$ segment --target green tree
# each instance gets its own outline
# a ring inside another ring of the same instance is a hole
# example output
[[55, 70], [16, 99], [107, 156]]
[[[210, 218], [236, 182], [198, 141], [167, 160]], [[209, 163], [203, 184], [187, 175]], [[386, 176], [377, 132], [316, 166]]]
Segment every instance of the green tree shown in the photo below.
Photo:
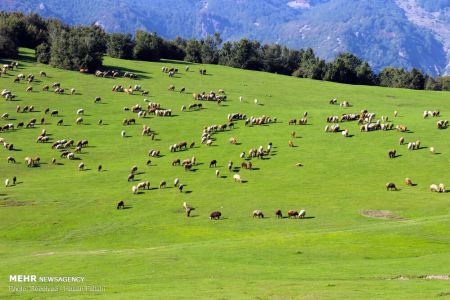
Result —
[[160, 61], [160, 51], [161, 41], [159, 37], [158, 37], [156, 33], [149, 33], [139, 30], [137, 30], [135, 34], [135, 45], [133, 51], [135, 59], [149, 61]]
[[202, 47], [200, 42], [194, 39], [192, 39], [187, 42], [185, 51], [186, 55], [185, 60], [189, 62], [200, 63], [202, 62], [202, 55], [201, 57], [202, 51]]
[[125, 59], [131, 59], [133, 56], [133, 51], [134, 43], [131, 34], [113, 33], [108, 36], [107, 43], [107, 54], [112, 57], [116, 58]]
[[48, 64], [50, 61], [51, 56], [50, 51], [50, 47], [47, 43], [43, 43], [36, 47], [35, 54], [37, 61], [41, 63]]

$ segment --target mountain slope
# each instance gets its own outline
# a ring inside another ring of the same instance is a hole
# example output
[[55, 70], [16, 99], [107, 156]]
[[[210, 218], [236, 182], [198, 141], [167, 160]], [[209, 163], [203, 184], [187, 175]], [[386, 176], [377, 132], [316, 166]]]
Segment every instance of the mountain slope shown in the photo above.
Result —
[[57, 17], [71, 24], [87, 24], [95, 22], [103, 26], [109, 31], [133, 32], [137, 29], [154, 31], [167, 38], [173, 38], [177, 36], [199, 38], [215, 32], [220, 32], [224, 40], [235, 40], [245, 37], [256, 39], [264, 43], [272, 43], [276, 42], [297, 48], [304, 47], [312, 47], [322, 58], [331, 59], [339, 52], [350, 51], [370, 62], [377, 71], [388, 65], [408, 68], [417, 67], [433, 75], [450, 73], [450, 0], [390, 0], [384, 1], [358, 0], [259, 0], [255, 1], [241, 0], [155, 0], [150, 2], [142, 0], [102, 0], [96, 1], [74, 0], [70, 1], [56, 0], [41, 1], [37, 0], [9, 0], [0, 3], [0, 9], [7, 10], [33, 11], [46, 16]]

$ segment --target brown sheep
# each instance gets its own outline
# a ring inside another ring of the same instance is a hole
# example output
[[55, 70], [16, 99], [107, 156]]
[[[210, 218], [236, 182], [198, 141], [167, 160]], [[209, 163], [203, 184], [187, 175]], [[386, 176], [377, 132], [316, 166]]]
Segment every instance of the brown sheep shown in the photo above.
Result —
[[291, 218], [298, 218], [299, 214], [298, 212], [293, 210], [289, 210], [288, 213], [288, 217]]

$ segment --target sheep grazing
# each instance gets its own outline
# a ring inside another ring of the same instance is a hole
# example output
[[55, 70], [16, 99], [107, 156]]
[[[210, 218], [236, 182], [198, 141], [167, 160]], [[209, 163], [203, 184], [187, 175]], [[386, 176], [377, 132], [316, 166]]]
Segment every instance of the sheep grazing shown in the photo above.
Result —
[[122, 130], [121, 133], [121, 137], [124, 138], [126, 137], [126, 133], [125, 130]]
[[275, 216], [278, 218], [282, 218], [282, 214], [281, 210], [276, 210], [275, 212]]
[[174, 181], [174, 187], [177, 187], [179, 184], [179, 178], [175, 178]]
[[216, 167], [217, 161], [216, 160], [212, 160], [209, 165], [210, 169], [212, 167]]
[[239, 174], [234, 174], [233, 178], [235, 182], [241, 183], [242, 182], [241, 177]]
[[300, 210], [299, 214], [299, 218], [304, 219], [306, 216], [306, 211], [307, 210], [304, 209]]
[[413, 186], [413, 183], [411, 179], [409, 178], [405, 178], [405, 185], [409, 186]]
[[138, 192], [138, 187], [136, 186], [132, 186], [132, 192], [133, 194], [137, 194]]
[[430, 147], [430, 151], [432, 154], [436, 154], [435, 148], [434, 147]]
[[233, 162], [231, 161], [230, 160], [227, 166], [228, 169], [231, 173], [233, 166]]
[[221, 216], [221, 212], [217, 211], [215, 211], [211, 213], [210, 216], [210, 220], [219, 220]]
[[294, 143], [290, 140], [288, 142], [288, 146], [290, 147], [294, 147]]
[[137, 172], [138, 168], [137, 166], [133, 166], [130, 171], [131, 174], [135, 174]]
[[242, 103], [244, 99], [243, 96], [240, 96], [239, 99], [240, 102]]
[[289, 210], [288, 213], [288, 218], [298, 218], [299, 214], [297, 211], [293, 210]]
[[190, 205], [185, 202], [183, 204], [183, 208], [184, 208], [186, 212], [186, 216], [189, 217], [190, 217], [191, 210], [192, 211], [196, 209], [190, 206]]
[[439, 192], [439, 188], [438, 185], [434, 184], [431, 184], [430, 187], [430, 191], [433, 192]]
[[125, 204], [124, 201], [119, 201], [117, 205], [117, 209], [124, 209], [125, 208]]
[[82, 124], [83, 120], [84, 119], [80, 117], [76, 119], [76, 124], [78, 125]]
[[166, 186], [166, 181], [162, 180], [160, 183], [159, 187], [160, 189], [164, 189]]
[[229, 143], [235, 145], [237, 143], [237, 139], [235, 137], [231, 137], [229, 140]]
[[183, 191], [184, 185], [182, 184], [181, 183], [178, 187], [178, 188], [181, 194]]
[[84, 115], [84, 109], [81, 108], [77, 110], [76, 114], [79, 115]]
[[264, 218], [264, 215], [262, 211], [258, 210], [254, 210], [253, 213], [253, 218]]
[[70, 93], [72, 94], [70, 95], [74, 95], [76, 91], [75, 88], [71, 88]]
[[403, 145], [405, 141], [404, 137], [400, 137], [399, 142], [400, 145]]
[[8, 163], [12, 162], [10, 163], [16, 163], [16, 161], [12, 156], [8, 156], [7, 161]]
[[80, 171], [83, 171], [85, 167], [84, 163], [80, 163], [78, 167], [79, 172]]
[[397, 189], [395, 184], [391, 182], [388, 182], [386, 185], [386, 190], [389, 191], [396, 191]]
[[446, 193], [446, 188], [444, 184], [442, 183], [441, 182], [438, 186], [439, 192], [442, 193]]
[[388, 153], [389, 158], [395, 158], [396, 156], [396, 150], [395, 149], [393, 150], [389, 150]]
[[294, 131], [291, 132], [291, 137], [294, 138], [296, 137], [296, 132]]
[[348, 129], [346, 129], [342, 131], [341, 134], [345, 137], [349, 137], [349, 133]]
[[219, 178], [220, 174], [219, 170], [216, 170], [215, 173], [217, 178]]
[[10, 182], [8, 178], [5, 180], [5, 187], [8, 187]]
[[258, 105], [258, 99], [255, 98], [254, 100], [254, 104], [257, 105]]
[[416, 144], [412, 142], [409, 142], [407, 146], [408, 150], [414, 150], [416, 148]]
[[394, 111], [394, 117], [397, 117], [398, 115], [398, 111]]

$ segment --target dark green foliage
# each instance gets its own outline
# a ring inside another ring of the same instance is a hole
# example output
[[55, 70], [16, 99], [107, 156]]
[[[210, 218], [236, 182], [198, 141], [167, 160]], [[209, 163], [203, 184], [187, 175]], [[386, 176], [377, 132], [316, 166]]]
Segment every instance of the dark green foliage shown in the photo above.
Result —
[[133, 56], [133, 52], [134, 42], [132, 38], [131, 34], [113, 33], [108, 36], [107, 43], [107, 54], [112, 57], [116, 58], [125, 59], [131, 59]]
[[36, 59], [39, 63], [49, 64], [51, 56], [50, 51], [50, 47], [47, 43], [43, 43], [36, 47], [35, 53]]
[[189, 40], [186, 45], [185, 51], [186, 53], [185, 60], [189, 62], [200, 63], [201, 63], [202, 56], [201, 55], [202, 47], [200, 42], [196, 40]]
[[[398, 69], [390, 67], [383, 69], [379, 76], [379, 84], [382, 86], [399, 88], [420, 89], [424, 89], [425, 87], [426, 79], [422, 72], [414, 68], [409, 72], [403, 69], [404, 68]], [[438, 85], [428, 80], [428, 89], [434, 89], [438, 87]]]
[[334, 61], [329, 63], [323, 79], [329, 81], [352, 84], [374, 84], [374, 75], [370, 67], [367, 62], [362, 61], [361, 59], [350, 53], [343, 53], [338, 55]]
[[100, 68], [101, 68], [103, 55], [106, 51], [106, 35], [100, 27], [93, 25], [88, 27], [82, 26], [70, 28], [56, 25], [50, 31], [50, 35], [49, 35], [51, 46], [50, 54], [51, 53], [50, 65], [64, 69], [77, 70], [81, 68], [87, 68], [91, 73]]
[[186, 55], [185, 49], [186, 45], [186, 41], [184, 39], [178, 38], [172, 41], [168, 40], [162, 40], [162, 42], [160, 52], [162, 58], [169, 59], [180, 60], [184, 60]]
[[135, 45], [133, 50], [134, 58], [138, 60], [153, 61], [160, 61], [160, 50], [162, 42], [160, 38], [158, 37], [156, 33], [150, 33], [139, 30], [135, 32]]

